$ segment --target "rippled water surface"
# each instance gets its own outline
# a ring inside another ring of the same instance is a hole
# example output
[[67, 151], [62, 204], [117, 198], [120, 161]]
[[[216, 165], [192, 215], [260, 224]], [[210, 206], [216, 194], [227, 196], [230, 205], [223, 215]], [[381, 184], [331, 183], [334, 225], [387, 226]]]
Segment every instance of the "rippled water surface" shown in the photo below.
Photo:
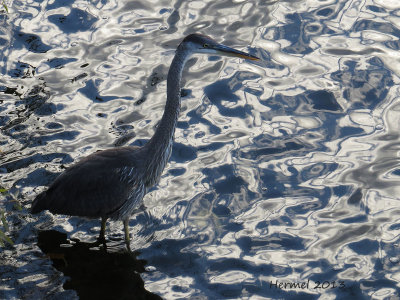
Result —
[[[159, 184], [144, 197], [145, 210], [131, 217], [132, 248], [140, 252], [138, 259], [147, 261], [143, 267], [130, 269], [131, 263], [117, 256], [112, 264], [123, 265], [133, 272], [139, 272], [148, 296], [165, 298], [254, 299], [286, 298], [335, 299], [387, 299], [400, 296], [400, 187], [399, 133], [400, 125], [399, 75], [400, 71], [400, 2], [383, 0], [191, 1], [38, 1], [7, 1], [9, 12], [0, 13], [0, 186], [5, 189], [0, 205], [8, 221], [8, 234], [16, 245], [0, 248], [0, 299], [40, 298], [44, 295], [71, 298], [86, 295], [70, 283], [76, 280], [72, 275], [64, 276], [38, 246], [37, 239], [41, 231], [53, 229], [66, 234], [73, 241], [93, 242], [100, 231], [100, 221], [42, 213], [35, 217], [28, 213], [33, 198], [71, 163], [95, 151], [122, 145], [142, 145], [151, 137], [163, 112], [166, 96], [166, 75], [177, 44], [189, 33], [198, 32], [213, 36], [217, 41], [261, 57], [256, 62], [233, 58], [196, 56], [189, 61], [183, 75], [182, 109], [176, 132], [172, 156]], [[110, 222], [106, 233], [112, 254], [124, 248], [122, 222]], [[127, 289], [126, 297], [134, 299], [134, 291]], [[22, 205], [17, 211], [14, 198]], [[101, 257], [97, 265], [110, 258]], [[125, 277], [125, 286], [133, 287]]]

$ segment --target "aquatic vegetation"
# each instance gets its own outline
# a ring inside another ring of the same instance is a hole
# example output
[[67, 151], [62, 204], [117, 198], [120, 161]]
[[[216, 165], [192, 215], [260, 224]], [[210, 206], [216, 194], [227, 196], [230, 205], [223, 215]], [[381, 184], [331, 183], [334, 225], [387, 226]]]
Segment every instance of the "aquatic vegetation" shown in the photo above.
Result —
[[[7, 243], [11, 245], [13, 245], [14, 244], [10, 237], [8, 237], [6, 233], [9, 231], [9, 226], [6, 218], [5, 211], [2, 209], [0, 209], [0, 218], [1, 222], [0, 233], [0, 247], [4, 247], [6, 242]], [[3, 188], [0, 188], [0, 199], [4, 197], [5, 199], [5, 195], [7, 192], [7, 190]], [[0, 202], [3, 202], [1, 199]]]
[[8, 9], [7, 5], [4, 0], [3, 0], [1, 4], [2, 4], [3, 7], [7, 13], [9, 12]]

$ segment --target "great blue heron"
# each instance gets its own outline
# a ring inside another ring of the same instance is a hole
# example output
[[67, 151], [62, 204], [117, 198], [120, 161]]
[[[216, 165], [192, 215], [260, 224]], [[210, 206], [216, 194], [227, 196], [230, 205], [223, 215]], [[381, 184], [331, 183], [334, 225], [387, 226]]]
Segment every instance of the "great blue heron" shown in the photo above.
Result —
[[176, 125], [180, 110], [180, 86], [182, 71], [187, 60], [193, 53], [202, 53], [238, 57], [253, 60], [259, 60], [255, 56], [233, 49], [218, 43], [208, 36], [197, 34], [190, 34], [179, 44], [169, 70], [167, 80], [167, 99], [164, 112], [160, 122], [152, 138], [142, 147], [129, 146], [109, 149], [93, 153], [70, 167], [57, 177], [47, 190], [38, 195], [32, 203], [31, 213], [37, 213], [44, 210], [48, 210], [53, 213], [102, 219], [99, 240], [105, 242], [104, 236], [107, 218], [122, 220], [124, 226], [125, 240], [128, 251], [130, 251], [130, 241], [128, 223], [130, 216], [140, 204], [148, 189], [157, 183], [170, 157]]

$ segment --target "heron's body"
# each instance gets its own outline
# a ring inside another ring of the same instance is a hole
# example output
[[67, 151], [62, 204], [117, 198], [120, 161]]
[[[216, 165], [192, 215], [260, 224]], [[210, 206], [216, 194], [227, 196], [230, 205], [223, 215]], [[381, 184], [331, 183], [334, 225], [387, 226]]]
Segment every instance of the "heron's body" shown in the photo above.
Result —
[[[46, 209], [53, 213], [97, 218], [98, 217], [103, 217], [115, 219], [124, 219], [135, 207], [135, 202], [145, 195], [145, 180], [138, 171], [141, 169], [139, 156], [143, 155], [143, 149], [131, 147], [123, 147], [96, 152], [88, 156], [69, 168], [54, 181], [47, 191], [42, 192], [35, 200], [32, 210], [34, 213]], [[126, 207], [128, 203], [132, 203], [131, 207]], [[99, 205], [99, 199], [101, 199], [101, 205]]]
[[167, 99], [164, 114], [153, 137], [142, 147], [122, 147], [105, 150], [94, 153], [84, 158], [66, 170], [52, 183], [48, 189], [37, 196], [32, 205], [31, 212], [36, 213], [44, 210], [48, 210], [53, 213], [95, 218], [102, 218], [102, 224], [100, 238], [104, 238], [105, 221], [109, 218], [124, 221], [126, 243], [129, 250], [128, 220], [134, 210], [138, 208], [147, 190], [158, 182], [171, 154], [175, 129], [180, 110], [180, 84], [183, 67], [191, 54], [198, 52], [212, 53], [254, 59], [258, 58], [216, 43], [211, 38], [197, 34], [193, 34], [186, 37], [179, 46], [170, 67], [167, 79]]

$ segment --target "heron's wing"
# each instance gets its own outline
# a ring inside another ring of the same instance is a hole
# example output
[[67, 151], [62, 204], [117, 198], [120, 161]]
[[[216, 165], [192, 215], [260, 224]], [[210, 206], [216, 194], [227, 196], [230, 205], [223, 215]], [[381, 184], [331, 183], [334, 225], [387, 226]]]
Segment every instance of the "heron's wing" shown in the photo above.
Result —
[[[97, 152], [85, 158], [65, 171], [57, 178], [46, 192], [45, 199], [46, 204], [44, 209], [48, 209], [54, 213], [80, 216], [95, 217], [107, 217], [117, 212], [125, 205], [128, 199], [133, 200], [132, 197], [143, 197], [144, 193], [138, 192], [134, 192], [143, 190], [143, 184], [138, 175], [139, 168], [132, 158], [132, 147], [123, 147]], [[136, 199], [138, 203], [142, 199]]]

